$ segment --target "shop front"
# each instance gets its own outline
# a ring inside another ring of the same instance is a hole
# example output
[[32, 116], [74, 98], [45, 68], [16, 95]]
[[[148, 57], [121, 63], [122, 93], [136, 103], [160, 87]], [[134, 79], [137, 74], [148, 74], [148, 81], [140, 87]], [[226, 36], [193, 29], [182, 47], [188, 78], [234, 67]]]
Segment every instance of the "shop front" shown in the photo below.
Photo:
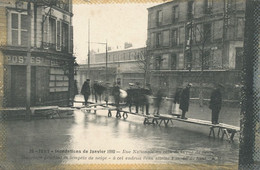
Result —
[[[71, 69], [70, 69], [72, 61], [68, 59], [62, 59], [51, 55], [32, 53], [31, 62], [31, 106], [52, 105], [67, 105], [69, 101], [70, 93], [69, 93], [71, 84], [73, 77], [70, 73]], [[5, 54], [5, 70], [4, 107], [24, 107], [26, 104], [26, 77], [27, 57], [26, 53], [21, 53], [11, 54]]]

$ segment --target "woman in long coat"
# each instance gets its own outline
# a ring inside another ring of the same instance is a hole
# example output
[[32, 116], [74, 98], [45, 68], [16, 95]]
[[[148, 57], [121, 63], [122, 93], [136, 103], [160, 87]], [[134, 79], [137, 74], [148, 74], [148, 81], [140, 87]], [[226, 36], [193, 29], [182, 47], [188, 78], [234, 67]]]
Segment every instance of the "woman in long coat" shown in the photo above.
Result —
[[185, 116], [186, 112], [187, 112], [189, 107], [190, 93], [190, 88], [192, 84], [190, 83], [186, 86], [185, 90], [184, 88], [183, 90], [180, 97], [180, 104], [179, 108], [182, 110], [182, 114], [181, 118], [183, 119], [187, 119]]

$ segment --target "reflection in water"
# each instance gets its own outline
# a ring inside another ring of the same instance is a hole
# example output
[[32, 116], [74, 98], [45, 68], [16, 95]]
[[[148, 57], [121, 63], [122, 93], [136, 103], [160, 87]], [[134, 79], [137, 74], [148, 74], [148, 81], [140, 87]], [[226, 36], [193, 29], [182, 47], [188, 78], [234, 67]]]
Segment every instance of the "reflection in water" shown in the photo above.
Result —
[[[90, 113], [85, 113], [78, 110], [74, 112], [74, 118], [69, 119], [37, 120], [33, 120], [29, 122], [21, 121], [13, 121], [6, 122], [6, 128], [7, 134], [6, 145], [7, 161], [19, 164], [24, 164], [49, 163], [56, 164], [66, 163], [70, 164], [91, 163], [190, 163], [212, 163], [216, 164], [231, 163], [237, 163], [238, 159], [238, 147], [237, 140], [234, 144], [226, 141], [216, 140], [207, 137], [208, 128], [190, 125], [183, 127], [175, 124], [171, 127], [143, 125], [143, 117], [129, 115], [128, 120], [119, 119], [115, 118], [115, 114], [111, 117], [107, 117], [107, 111], [100, 111], [96, 114]], [[33, 149], [34, 153], [28, 153]]]

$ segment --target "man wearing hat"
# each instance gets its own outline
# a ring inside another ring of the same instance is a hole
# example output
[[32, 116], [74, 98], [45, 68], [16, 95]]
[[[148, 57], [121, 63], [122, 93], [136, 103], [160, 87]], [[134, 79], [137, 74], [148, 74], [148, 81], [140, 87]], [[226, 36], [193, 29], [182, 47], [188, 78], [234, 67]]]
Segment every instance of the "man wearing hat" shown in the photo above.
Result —
[[219, 114], [221, 109], [222, 101], [222, 97], [221, 90], [223, 87], [223, 85], [221, 84], [217, 84], [214, 90], [212, 91], [210, 99], [209, 107], [212, 111], [212, 124], [216, 124], [220, 123], [218, 122]]
[[81, 94], [85, 95], [84, 96], [85, 102], [85, 107], [87, 105], [89, 96], [90, 94], [90, 79], [86, 79], [86, 80], [83, 85], [81, 90]]
[[187, 112], [189, 107], [190, 93], [190, 88], [192, 85], [191, 83], [187, 83], [189, 84], [185, 87], [187, 88], [184, 88], [180, 96], [180, 104], [179, 108], [182, 110], [182, 114], [181, 118], [184, 119], [188, 119], [185, 116], [186, 112]]

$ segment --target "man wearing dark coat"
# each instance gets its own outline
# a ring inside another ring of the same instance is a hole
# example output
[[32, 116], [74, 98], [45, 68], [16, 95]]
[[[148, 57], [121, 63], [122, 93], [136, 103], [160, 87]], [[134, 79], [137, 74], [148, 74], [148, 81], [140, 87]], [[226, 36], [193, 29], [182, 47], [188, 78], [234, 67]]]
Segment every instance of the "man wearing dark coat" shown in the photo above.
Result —
[[88, 79], [87, 78], [83, 85], [81, 90], [81, 94], [85, 95], [84, 96], [85, 101], [85, 105], [87, 105], [89, 96], [90, 94], [90, 80]]
[[218, 84], [216, 88], [212, 91], [210, 99], [209, 107], [212, 111], [212, 124], [216, 124], [220, 123], [218, 121], [220, 110], [221, 110], [222, 100], [221, 88], [224, 87], [220, 84]]
[[190, 87], [193, 85], [190, 83], [185, 87], [187, 88], [184, 88], [180, 96], [180, 104], [179, 108], [182, 110], [182, 114], [181, 118], [184, 119], [188, 119], [185, 116], [186, 112], [187, 112], [189, 107], [190, 93]]

